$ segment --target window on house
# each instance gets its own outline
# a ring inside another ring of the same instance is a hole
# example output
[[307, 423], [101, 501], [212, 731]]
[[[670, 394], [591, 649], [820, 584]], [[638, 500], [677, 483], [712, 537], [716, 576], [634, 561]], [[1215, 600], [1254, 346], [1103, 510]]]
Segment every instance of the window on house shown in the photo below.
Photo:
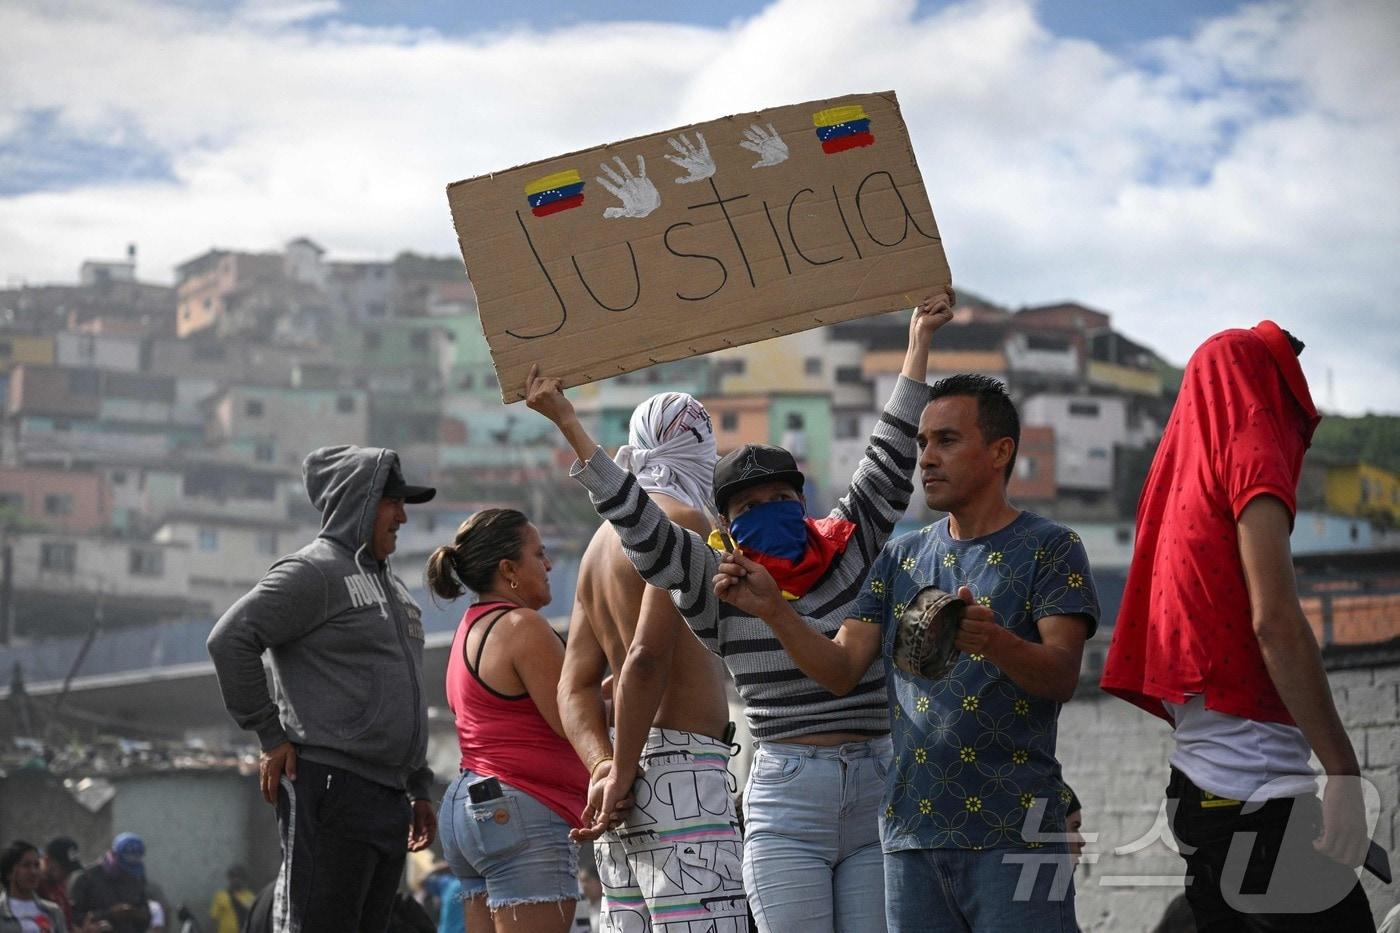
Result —
[[72, 496], [68, 494], [51, 493], [45, 495], [44, 504], [44, 511], [46, 515], [55, 516], [65, 516], [71, 514], [73, 505]]
[[18, 512], [22, 511], [24, 501], [22, 493], [12, 492], [0, 492], [0, 509], [4, 509]]
[[64, 542], [43, 542], [41, 546], [40, 559], [41, 569], [54, 572], [73, 573], [76, 567], [76, 544]]
[[1099, 447], [1093, 447], [1088, 450], [1088, 457], [1092, 460], [1100, 460], [1107, 459], [1109, 455], [1107, 449]]
[[347, 395], [338, 395], [336, 402], [336, 409], [338, 413], [347, 414], [355, 412], [356, 408], [356, 400], [353, 396]]
[[266, 556], [275, 556], [278, 552], [278, 535], [274, 532], [257, 532], [255, 540], [255, 549], [258, 554]]
[[0, 341], [0, 359], [7, 359], [12, 357], [13, 353], [13, 344], [9, 341]]
[[785, 422], [785, 426], [787, 430], [803, 430], [805, 427], [805, 418], [801, 413], [791, 412], [786, 415]]
[[259, 443], [255, 445], [254, 454], [254, 459], [259, 462], [273, 462], [275, 455], [275, 450], [273, 445], [269, 443]]
[[1115, 529], [1115, 542], [1123, 546], [1132, 542], [1132, 531], [1127, 528], [1119, 528]]
[[264, 404], [262, 400], [258, 399], [249, 399], [245, 401], [244, 410], [247, 417], [254, 418], [261, 417], [264, 413]]
[[198, 546], [201, 551], [208, 552], [218, 551], [219, 543], [218, 529], [202, 527], [198, 529]]
[[858, 366], [846, 366], [835, 369], [835, 379], [838, 384], [847, 384], [860, 383], [863, 378], [862, 369]]
[[226, 349], [221, 345], [214, 343], [198, 343], [193, 346], [192, 357], [197, 360], [206, 361], [221, 361], [226, 359]]
[[841, 415], [836, 418], [835, 427], [835, 436], [839, 439], [852, 439], [861, 435], [860, 417], [856, 415]]
[[128, 570], [131, 575], [154, 577], [162, 576], [164, 571], [164, 555], [161, 550], [150, 548], [132, 548], [129, 552]]
[[427, 331], [414, 331], [410, 337], [410, 345], [413, 350], [417, 352], [426, 352], [429, 348], [429, 343], [430, 333]]
[[738, 429], [739, 422], [738, 413], [729, 411], [721, 413], [721, 429], [725, 431], [734, 431]]
[[746, 370], [746, 361], [741, 358], [728, 358], [717, 361], [714, 366], [715, 373], [720, 376], [731, 375], [742, 375]]
[[804, 361], [804, 374], [810, 376], [817, 376], [821, 374], [822, 370], [822, 360], [818, 357], [807, 357]]
[[1035, 476], [1037, 463], [1035, 457], [1022, 455], [1017, 458], [1016, 465], [1013, 471], [1022, 479], [1027, 480], [1031, 479]]
[[114, 485], [125, 485], [127, 481], [127, 472], [120, 470], [112, 472], [111, 480]]
[[1100, 405], [1096, 402], [1071, 402], [1068, 407], [1068, 411], [1071, 416], [1078, 417], [1098, 417], [1100, 413]]

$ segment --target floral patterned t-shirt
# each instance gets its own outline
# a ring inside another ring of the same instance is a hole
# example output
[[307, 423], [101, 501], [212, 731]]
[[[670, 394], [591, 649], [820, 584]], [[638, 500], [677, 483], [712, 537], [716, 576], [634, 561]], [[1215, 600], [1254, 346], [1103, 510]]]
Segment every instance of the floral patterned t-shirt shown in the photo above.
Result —
[[895, 627], [907, 604], [927, 585], [953, 594], [966, 585], [977, 601], [992, 608], [999, 623], [1023, 639], [1040, 642], [1037, 620], [1053, 615], [1082, 617], [1089, 637], [1097, 626], [1099, 603], [1080, 536], [1058, 523], [1024, 510], [1009, 526], [982, 538], [956, 540], [949, 534], [947, 518], [889, 543], [877, 559], [855, 607], [854, 617], [882, 626], [895, 766], [887, 785], [882, 834], [885, 851], [936, 848], [979, 849], [1041, 847], [1044, 841], [1023, 838], [1023, 825], [1033, 807], [1044, 814], [1038, 833], [1062, 833], [1069, 796], [1055, 752], [1059, 703], [1027, 693], [981, 655], [960, 653], [948, 673], [936, 681], [905, 673], [892, 664]]

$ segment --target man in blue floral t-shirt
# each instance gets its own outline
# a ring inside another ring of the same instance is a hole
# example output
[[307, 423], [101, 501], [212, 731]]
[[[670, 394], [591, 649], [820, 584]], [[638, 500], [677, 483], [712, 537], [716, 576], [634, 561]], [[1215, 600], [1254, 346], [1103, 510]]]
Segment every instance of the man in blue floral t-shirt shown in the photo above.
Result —
[[[1019, 418], [1001, 383], [987, 377], [962, 374], [936, 382], [918, 427], [919, 465], [926, 502], [949, 517], [885, 546], [842, 629], [830, 640], [781, 612], [781, 594], [760, 566], [738, 555], [722, 564], [715, 591], [766, 621], [802, 671], [839, 696], [853, 689], [876, 657], [884, 658], [896, 761], [888, 780], [882, 831], [889, 930], [1076, 929], [1071, 866], [1063, 834], [1067, 792], [1055, 754], [1057, 712], [1077, 687], [1083, 644], [1096, 628], [1099, 609], [1085, 551], [1077, 535], [1065, 526], [1012, 506], [1005, 495], [1019, 440]], [[952, 666], [934, 681], [894, 665], [895, 636], [905, 607], [929, 585], [960, 596], [969, 605], [957, 622]]]

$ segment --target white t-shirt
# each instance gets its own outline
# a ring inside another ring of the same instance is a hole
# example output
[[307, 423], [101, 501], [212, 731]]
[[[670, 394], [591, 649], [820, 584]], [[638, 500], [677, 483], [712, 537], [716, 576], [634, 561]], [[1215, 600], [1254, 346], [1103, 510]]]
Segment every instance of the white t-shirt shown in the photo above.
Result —
[[11, 911], [20, 924], [20, 928], [23, 933], [50, 933], [55, 929], [48, 915], [41, 910], [34, 899], [26, 899], [10, 898], [9, 905]]
[[1202, 789], [1225, 798], [1248, 800], [1262, 789], [1261, 800], [1316, 793], [1316, 772], [1311, 763], [1311, 749], [1299, 728], [1283, 724], [1257, 721], [1207, 709], [1202, 695], [1193, 695], [1183, 705], [1162, 701], [1175, 720], [1175, 746], [1169, 762]]

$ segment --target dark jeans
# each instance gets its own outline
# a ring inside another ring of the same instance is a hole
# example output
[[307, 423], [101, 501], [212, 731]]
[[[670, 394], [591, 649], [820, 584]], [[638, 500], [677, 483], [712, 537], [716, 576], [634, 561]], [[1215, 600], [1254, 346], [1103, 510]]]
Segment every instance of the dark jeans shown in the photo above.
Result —
[[277, 807], [283, 854], [272, 910], [273, 929], [278, 933], [383, 933], [387, 929], [394, 899], [406, 858], [411, 809], [404, 791], [376, 784], [342, 769], [299, 758], [295, 782], [283, 776]]
[[1315, 851], [1313, 844], [1321, 829], [1321, 803], [1316, 796], [1278, 798], [1259, 804], [1227, 800], [1206, 793], [1173, 767], [1167, 793], [1169, 814], [1176, 801], [1171, 825], [1187, 865], [1186, 895], [1200, 933], [1219, 931], [1299, 931], [1339, 933], [1376, 930], [1369, 905], [1356, 872]]

